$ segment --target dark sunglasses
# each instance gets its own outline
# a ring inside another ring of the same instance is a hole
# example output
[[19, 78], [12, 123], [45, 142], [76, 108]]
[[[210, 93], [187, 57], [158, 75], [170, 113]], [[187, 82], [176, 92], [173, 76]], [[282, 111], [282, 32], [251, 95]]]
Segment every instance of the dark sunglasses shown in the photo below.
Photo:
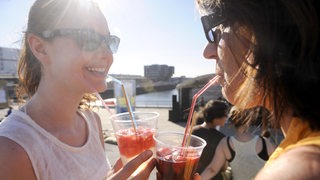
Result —
[[120, 38], [114, 35], [103, 35], [94, 31], [95, 30], [87, 29], [56, 29], [54, 30], [47, 30], [40, 33], [38, 34], [43, 38], [49, 40], [50, 40], [58, 36], [68, 36], [70, 35], [74, 37], [77, 44], [81, 50], [86, 51], [93, 51], [97, 49], [101, 46], [102, 43], [108, 47], [114, 55], [116, 53], [120, 42]]
[[221, 37], [221, 32], [219, 31], [215, 31], [214, 28], [219, 25], [225, 22], [225, 18], [220, 15], [217, 13], [211, 13], [213, 14], [206, 15], [201, 17], [201, 20], [205, 34], [206, 38], [207, 39], [209, 43], [218, 43]]

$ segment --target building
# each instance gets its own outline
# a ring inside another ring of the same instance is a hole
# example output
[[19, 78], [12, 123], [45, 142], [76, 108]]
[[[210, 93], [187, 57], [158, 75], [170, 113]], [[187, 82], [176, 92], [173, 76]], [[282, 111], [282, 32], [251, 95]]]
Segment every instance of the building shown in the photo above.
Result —
[[174, 73], [174, 68], [175, 67], [166, 65], [162, 65], [152, 64], [154, 65], [150, 65], [144, 66], [144, 75], [146, 78], [155, 82], [158, 81], [166, 81], [170, 79]]
[[[183, 121], [182, 122], [188, 121], [187, 120], [191, 104], [193, 99], [193, 96], [209, 82], [215, 75], [213, 74], [208, 74], [200, 76], [190, 79], [186, 80], [176, 86], [176, 88], [178, 91], [178, 97], [174, 95], [172, 98], [172, 110], [169, 110], [169, 120], [175, 122]], [[203, 105], [208, 101], [214, 99], [219, 99], [223, 98], [221, 91], [221, 86], [217, 84], [208, 88], [197, 100], [196, 108], [199, 106]]]
[[9, 99], [11, 99], [15, 97], [14, 89], [16, 85], [18, 77], [17, 72], [17, 68], [19, 55], [20, 51], [19, 49], [11, 48], [0, 47], [0, 108], [3, 108], [9, 105], [8, 104]]

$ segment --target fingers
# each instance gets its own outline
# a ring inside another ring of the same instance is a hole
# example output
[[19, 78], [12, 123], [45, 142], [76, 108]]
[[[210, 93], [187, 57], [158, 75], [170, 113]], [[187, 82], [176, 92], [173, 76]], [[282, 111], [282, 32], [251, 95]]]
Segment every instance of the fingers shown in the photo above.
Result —
[[119, 158], [116, 162], [114, 166], [113, 167], [113, 172], [115, 173], [119, 171], [123, 166], [121, 159]]
[[[148, 150], [147, 150], [138, 155], [138, 156], [129, 162], [119, 171], [114, 175], [113, 175], [112, 179], [128, 179], [133, 172], [144, 162], [148, 160], [153, 155], [152, 151]], [[147, 172], [142, 172], [139, 174], [145, 175], [151, 172], [155, 164], [155, 163], [152, 159], [148, 164], [145, 170], [143, 170]], [[150, 169], [151, 167], [151, 171]]]
[[129, 175], [128, 177], [144, 162], [150, 158], [153, 154], [152, 151], [148, 150], [143, 152], [135, 158], [129, 162], [124, 166], [122, 171], [124, 174], [128, 174]]
[[193, 180], [201, 180], [201, 176], [197, 173], [193, 176]]
[[148, 180], [150, 175], [150, 174], [154, 168], [156, 164], [156, 160], [154, 158], [150, 158], [152, 159], [149, 159], [147, 164], [143, 171], [142, 171], [133, 178], [133, 180]]
[[162, 180], [162, 177], [160, 173], [158, 172], [156, 172], [156, 174], [157, 180]]

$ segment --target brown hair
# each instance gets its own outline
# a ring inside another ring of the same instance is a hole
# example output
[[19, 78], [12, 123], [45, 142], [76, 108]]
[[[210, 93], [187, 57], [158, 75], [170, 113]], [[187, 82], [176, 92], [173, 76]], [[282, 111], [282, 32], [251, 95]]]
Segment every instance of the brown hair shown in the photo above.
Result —
[[252, 107], [254, 108], [244, 109], [239, 109], [238, 107], [234, 106], [230, 109], [230, 112], [229, 121], [237, 128], [241, 126], [245, 126], [248, 127], [252, 125], [261, 126], [262, 126], [262, 129], [266, 130], [268, 126], [267, 121], [271, 119], [273, 117], [271, 113], [266, 109], [260, 106]]
[[[29, 98], [33, 96], [37, 90], [39, 85], [40, 80], [42, 75], [42, 65], [34, 55], [31, 50], [26, 39], [29, 33], [37, 35], [37, 34], [46, 30], [52, 30], [55, 26], [64, 16], [66, 12], [75, 7], [79, 6], [80, 3], [88, 3], [89, 7], [91, 5], [95, 10], [99, 10], [96, 5], [96, 4], [88, 0], [36, 0], [32, 6], [29, 12], [27, 28], [24, 35], [22, 49], [20, 55], [18, 67], [18, 73], [19, 83], [16, 92], [17, 96], [22, 103], [25, 98]], [[95, 95], [85, 94], [79, 106], [85, 108], [90, 107], [90, 102], [96, 100]]]
[[[239, 89], [237, 100], [235, 104], [241, 108], [245, 108], [252, 100], [253, 94], [259, 93], [261, 105], [270, 107], [275, 116], [275, 123], [278, 124], [286, 112], [290, 109], [294, 112], [294, 116], [298, 117], [309, 122], [312, 129], [320, 129], [320, 112], [318, 106], [314, 105], [319, 103], [320, 97], [320, 43], [319, 39], [320, 21], [319, 23], [320, 3], [318, 0], [296, 0], [292, 1], [284, 0], [197, 0], [198, 8], [208, 13], [215, 12], [219, 12], [226, 20], [221, 24], [225, 27], [234, 27], [238, 25], [246, 27], [252, 34], [254, 40], [249, 49], [253, 55], [253, 61], [247, 64], [243, 73], [247, 77], [246, 81]], [[268, 97], [268, 101], [264, 100]]]
[[227, 103], [223, 101], [217, 100], [209, 100], [206, 104], [204, 108], [200, 111], [200, 117], [203, 117], [205, 122], [209, 122], [211, 123], [213, 119], [220, 118], [228, 115], [229, 107]]

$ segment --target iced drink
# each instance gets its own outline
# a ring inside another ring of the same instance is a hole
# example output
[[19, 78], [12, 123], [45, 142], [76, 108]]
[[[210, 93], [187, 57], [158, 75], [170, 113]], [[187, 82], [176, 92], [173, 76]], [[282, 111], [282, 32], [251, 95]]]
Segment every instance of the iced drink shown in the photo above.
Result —
[[[151, 150], [155, 153], [155, 142], [152, 136], [155, 134], [157, 126], [157, 121], [159, 114], [155, 112], [133, 112], [134, 120], [135, 118], [135, 123], [133, 124], [129, 113], [123, 113], [114, 115], [110, 117], [115, 135], [117, 140], [118, 148], [120, 153], [121, 159], [123, 164], [125, 164], [145, 150]], [[146, 163], [144, 163], [131, 175], [134, 176], [142, 170], [145, 167]], [[137, 127], [133, 127], [134, 124]]]
[[197, 167], [202, 151], [206, 144], [204, 140], [196, 136], [191, 135], [190, 139], [190, 143], [188, 147], [183, 147], [181, 146], [183, 139], [184, 134], [176, 132], [160, 132], [155, 134], [154, 138], [156, 142], [156, 152], [157, 166], [157, 170], [160, 176], [157, 176], [157, 179], [166, 180], [187, 180], [191, 179], [196, 172]]
[[150, 128], [140, 127], [136, 130], [137, 132], [135, 133], [133, 128], [119, 130], [115, 133], [117, 140], [118, 146], [120, 153], [122, 161], [125, 164], [133, 158], [142, 152], [149, 149], [155, 152], [155, 143], [153, 139], [153, 133], [154, 135], [156, 129], [154, 128]]

